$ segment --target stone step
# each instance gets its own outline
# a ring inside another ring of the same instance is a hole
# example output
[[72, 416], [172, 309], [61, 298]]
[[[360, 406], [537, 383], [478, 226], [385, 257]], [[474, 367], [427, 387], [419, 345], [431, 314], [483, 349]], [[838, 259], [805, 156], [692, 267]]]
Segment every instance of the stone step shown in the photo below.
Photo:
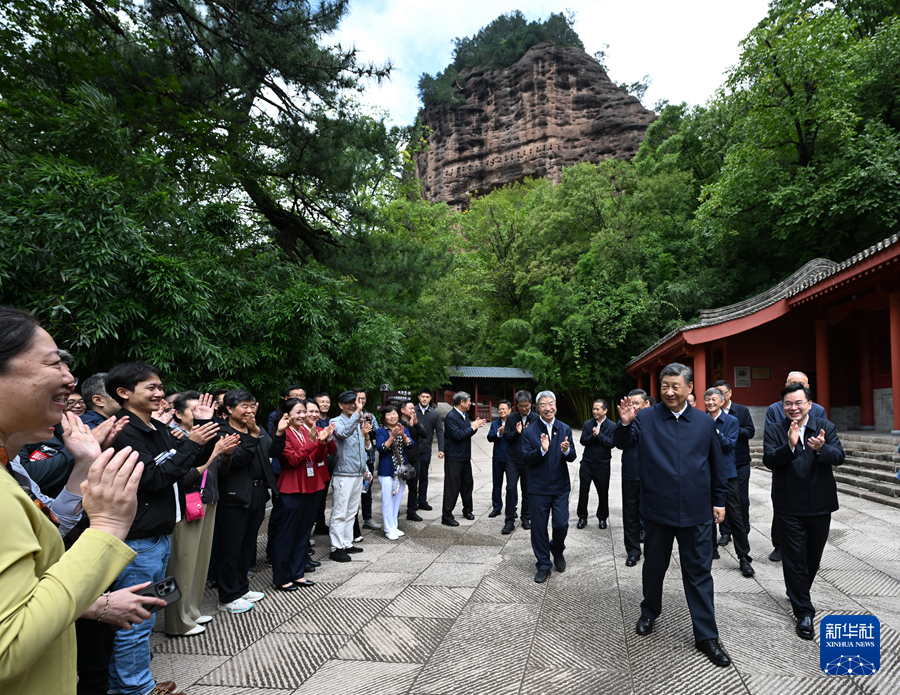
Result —
[[900, 499], [900, 482], [895, 479], [891, 482], [883, 482], [867, 477], [855, 475], [850, 472], [842, 472], [840, 467], [834, 469], [834, 477], [836, 481], [845, 485], [872, 492], [888, 497], [894, 497]]
[[863, 441], [851, 439], [841, 436], [842, 446], [847, 450], [872, 452], [898, 455], [898, 449], [897, 445], [891, 444], [885, 444], [868, 441]]
[[857, 459], [884, 462], [894, 464], [900, 464], [900, 455], [880, 452], [860, 451], [844, 447], [846, 455]]
[[842, 441], [864, 442], [872, 444], [892, 447], [895, 452], [900, 445], [900, 437], [887, 436], [883, 435], [871, 435], [843, 433], [838, 432]]
[[844, 484], [839, 482], [837, 486], [838, 491], [845, 494], [890, 506], [895, 508], [900, 509], [900, 497], [889, 496], [868, 490]]
[[876, 469], [862, 464], [848, 457], [840, 467], [835, 469], [836, 474], [839, 471], [845, 475], [851, 475], [862, 478], [866, 478], [886, 483], [896, 483], [900, 488], [900, 481], [896, 479], [897, 468], [885, 470]]
[[855, 451], [852, 455], [848, 453], [846, 457], [846, 463], [868, 469], [872, 470], [889, 472], [896, 474], [900, 467], [900, 458], [896, 461], [887, 461], [862, 457]]

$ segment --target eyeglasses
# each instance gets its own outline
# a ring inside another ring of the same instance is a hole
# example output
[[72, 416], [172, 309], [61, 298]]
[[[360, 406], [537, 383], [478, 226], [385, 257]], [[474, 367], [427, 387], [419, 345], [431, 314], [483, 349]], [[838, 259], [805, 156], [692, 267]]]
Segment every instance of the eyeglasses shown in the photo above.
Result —
[[66, 401], [66, 405], [71, 408], [72, 407], [79, 405], [85, 405], [85, 401], [82, 399], [71, 399]]
[[809, 401], [804, 400], [800, 401], [791, 402], [785, 401], [783, 404], [784, 409], [788, 410], [789, 409], [799, 409]]

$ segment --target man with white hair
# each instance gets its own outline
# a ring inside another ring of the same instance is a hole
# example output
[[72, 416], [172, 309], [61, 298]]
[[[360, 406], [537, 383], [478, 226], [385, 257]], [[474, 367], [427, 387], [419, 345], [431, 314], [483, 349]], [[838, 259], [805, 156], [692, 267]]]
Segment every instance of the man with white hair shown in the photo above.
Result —
[[[550, 391], [541, 391], [536, 398], [539, 420], [523, 432], [521, 437], [523, 462], [528, 466], [527, 480], [532, 522], [531, 535], [532, 547], [537, 561], [534, 582], [543, 583], [548, 579], [554, 565], [559, 573], [566, 570], [564, 552], [569, 520], [569, 495], [571, 490], [570, 477], [567, 464], [576, 459], [573, 435], [569, 426], [555, 418], [557, 407], [555, 394]], [[548, 531], [551, 509], [553, 533], [551, 542]]]

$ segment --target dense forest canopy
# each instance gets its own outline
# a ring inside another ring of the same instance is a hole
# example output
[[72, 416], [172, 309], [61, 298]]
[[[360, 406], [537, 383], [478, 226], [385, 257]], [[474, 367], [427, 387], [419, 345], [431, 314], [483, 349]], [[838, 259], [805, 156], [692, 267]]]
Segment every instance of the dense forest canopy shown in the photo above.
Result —
[[[426, 144], [412, 131], [388, 128], [383, 119], [360, 108], [356, 95], [371, 81], [388, 77], [391, 66], [367, 65], [329, 38], [348, 9], [346, 1], [252, 0], [237, 6], [179, 0], [11, 0], [0, 17], [0, 301], [34, 310], [61, 344], [76, 353], [80, 377], [130, 358], [158, 361], [173, 386], [243, 385], [268, 398], [287, 382], [318, 388], [441, 385], [453, 363], [524, 367], [582, 409], [596, 396], [616, 398], [632, 385], [622, 366], [668, 331], [693, 319], [700, 309], [728, 304], [767, 289], [815, 256], [840, 261], [900, 229], [900, 19], [896, 2], [883, 0], [777, 0], [743, 42], [741, 58], [717, 93], [703, 106], [680, 104], [664, 107], [633, 161], [586, 162], [563, 170], [561, 181], [527, 180], [473, 200], [465, 212], [420, 199], [409, 152]], [[536, 34], [523, 31], [494, 54], [479, 53], [490, 41], [459, 40], [453, 66], [513, 59]], [[556, 34], [575, 44], [570, 15], [552, 15]], [[494, 29], [544, 26], [513, 13]]]

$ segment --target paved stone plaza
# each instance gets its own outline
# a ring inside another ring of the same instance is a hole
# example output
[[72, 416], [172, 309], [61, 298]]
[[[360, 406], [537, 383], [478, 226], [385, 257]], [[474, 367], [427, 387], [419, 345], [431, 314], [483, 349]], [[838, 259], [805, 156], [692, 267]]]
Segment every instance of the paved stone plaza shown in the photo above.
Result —
[[[457, 510], [459, 528], [441, 526], [442, 462], [433, 456], [428, 495], [435, 511], [422, 513], [424, 523], [407, 522], [403, 503], [400, 526], [407, 536], [393, 543], [380, 532], [365, 532], [364, 551], [347, 564], [327, 560], [328, 537], [317, 536], [316, 556], [323, 564], [310, 576], [316, 587], [282, 595], [271, 590], [271, 569], [261, 565], [250, 586], [269, 595], [246, 615], [217, 613], [215, 594], [208, 590], [204, 610], [215, 616], [204, 635], [168, 639], [160, 630], [153, 635], [153, 672], [158, 681], [173, 679], [189, 695], [470, 695], [709, 694], [713, 693], [798, 694], [900, 693], [900, 511], [843, 494], [812, 596], [819, 615], [871, 613], [881, 620], [881, 672], [870, 677], [826, 676], [820, 671], [818, 641], [807, 642], [796, 636], [779, 564], [768, 561], [771, 512], [769, 473], [755, 468], [751, 477], [751, 541], [757, 577], [743, 578], [730, 544], [714, 564], [717, 618], [723, 644], [733, 659], [733, 667], [717, 668], [694, 648], [675, 549], [667, 578], [663, 612], [651, 636], [639, 637], [634, 631], [641, 595], [641, 566], [626, 568], [622, 538], [619, 452], [614, 450], [609, 529], [600, 530], [594, 517], [586, 530], [575, 529], [578, 463], [570, 466], [573, 482], [566, 573], [554, 573], [545, 585], [534, 584], [534, 563], [528, 530], [502, 536], [503, 516], [489, 520], [491, 483], [490, 445], [481, 432], [473, 439], [476, 520], [468, 523]], [[380, 520], [380, 499], [376, 489], [375, 518]]]

